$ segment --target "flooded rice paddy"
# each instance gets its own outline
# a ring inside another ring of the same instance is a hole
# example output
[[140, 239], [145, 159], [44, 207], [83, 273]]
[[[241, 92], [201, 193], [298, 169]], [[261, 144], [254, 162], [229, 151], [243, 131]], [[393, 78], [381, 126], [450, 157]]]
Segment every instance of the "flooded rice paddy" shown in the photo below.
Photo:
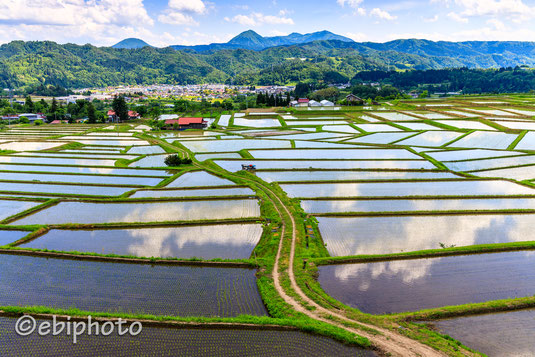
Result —
[[530, 309], [516, 311], [463, 317], [441, 320], [432, 323], [440, 332], [448, 335], [468, 346], [490, 357], [511, 356], [532, 356], [535, 350], [535, 341], [533, 338], [533, 332], [535, 329], [535, 310]]
[[317, 217], [322, 238], [327, 245], [327, 249], [332, 256], [339, 256], [373, 254], [387, 254], [432, 249], [440, 249], [443, 245], [449, 247], [453, 246], [457, 247], [480, 244], [503, 243], [535, 240], [535, 234], [531, 233], [529, 228], [535, 220], [535, 214], [518, 214], [510, 215], [498, 214], [458, 215], [419, 216], [353, 217]]
[[325, 291], [336, 299], [350, 306], [357, 308], [366, 313], [379, 314], [419, 310], [444, 306], [483, 302], [486, 301], [535, 295], [535, 261], [531, 252], [509, 252], [503, 253], [458, 256], [356, 264], [345, 264], [320, 267], [318, 280]]
[[206, 259], [222, 258], [227, 259], [248, 259], [262, 234], [262, 226], [258, 224], [228, 224], [226, 225], [208, 225], [129, 229], [95, 230], [52, 230], [38, 238], [21, 245], [22, 247], [63, 251], [75, 251], [92, 252], [100, 254], [130, 255], [142, 257], [179, 258], [191, 258], [196, 257]]
[[242, 169], [241, 164], [254, 164], [258, 170], [267, 169], [278, 169], [282, 170], [299, 169], [402, 169], [426, 169], [431, 170], [437, 168], [432, 163], [422, 160], [387, 160], [375, 161], [369, 160], [365, 161], [337, 160], [289, 160], [285, 161], [279, 160], [247, 160], [214, 160], [215, 163], [227, 171], [235, 172]]
[[30, 232], [26, 231], [6, 230], [0, 230], [0, 246], [1, 246], [13, 243], [22, 238], [28, 235]]
[[[23, 201], [13, 200], [4, 200], [0, 199], [0, 220], [3, 220], [7, 218], [16, 214], [37, 206], [44, 202]], [[3, 183], [0, 183], [0, 187], [3, 186]]]
[[216, 188], [214, 189], [193, 189], [153, 190], [141, 190], [134, 193], [130, 198], [144, 198], [148, 197], [152, 198], [157, 197], [189, 197], [212, 196], [254, 196], [256, 193], [249, 188]]
[[294, 149], [290, 150], [251, 150], [249, 151], [252, 156], [257, 159], [334, 159], [332, 158], [341, 159], [355, 160], [378, 159], [420, 159], [422, 158], [406, 150], [388, 149], [311, 149], [301, 150]]
[[295, 182], [318, 181], [345, 181], [378, 180], [422, 179], [420, 180], [431, 179], [456, 178], [459, 177], [451, 173], [443, 172], [397, 171], [257, 171], [256, 175], [266, 182]]
[[235, 185], [232, 181], [215, 176], [204, 171], [197, 171], [193, 172], [186, 172], [170, 183], [165, 187], [172, 188], [192, 187], [203, 186], [214, 186]]
[[0, 304], [19, 306], [45, 306], [65, 309], [74, 307], [86, 311], [118, 312], [140, 314], [188, 316], [236, 316], [240, 314], [263, 315], [267, 313], [256, 287], [255, 271], [251, 269], [237, 268], [222, 268], [182, 266], [109, 263], [86, 261], [51, 259], [23, 256], [3, 255], [0, 260], [2, 275], [0, 275]]
[[366, 182], [362, 183], [339, 183], [305, 184], [292, 183], [290, 184], [282, 184], [281, 188], [291, 197], [371, 197], [375, 196], [380, 197], [434, 196], [488, 196], [525, 195], [535, 195], [535, 191], [531, 188], [506, 181], [494, 180], [477, 181], [475, 180], [461, 180], [457, 181], [429, 181], [407, 182], [399, 182], [394, 185], [387, 183]]
[[[72, 342], [72, 336], [68, 336], [65, 332], [57, 336], [43, 336], [33, 335], [25, 337], [18, 336], [15, 332], [16, 318], [0, 317], [0, 330], [5, 332], [0, 337], [0, 344], [4, 347], [4, 356], [13, 357], [38, 351], [40, 356], [49, 357], [60, 355], [84, 357], [101, 356], [140, 356], [147, 355], [196, 357], [207, 356], [277, 356], [300, 357], [304, 355], [312, 357], [320, 357], [331, 355], [343, 357], [350, 356], [368, 357], [375, 356], [374, 352], [343, 344], [327, 337], [289, 330], [237, 329], [226, 328], [222, 329], [208, 328], [167, 328], [143, 326], [143, 332], [134, 337], [127, 334], [120, 337], [117, 332], [109, 336], [89, 336], [85, 334], [79, 336], [76, 346]], [[39, 325], [45, 320], [36, 319]]]
[[96, 223], [127, 222], [154, 222], [221, 219], [256, 217], [261, 216], [257, 200], [251, 199], [238, 199], [236, 200], [220, 200], [142, 203], [101, 203], [79, 202], [63, 202], [28, 216], [16, 221], [17, 225], [34, 224]]

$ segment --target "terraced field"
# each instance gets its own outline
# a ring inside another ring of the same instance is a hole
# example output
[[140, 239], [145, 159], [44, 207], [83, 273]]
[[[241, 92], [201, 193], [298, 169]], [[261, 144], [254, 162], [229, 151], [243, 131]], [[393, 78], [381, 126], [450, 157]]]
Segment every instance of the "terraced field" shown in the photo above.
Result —
[[[136, 124], [108, 127], [78, 125], [58, 126], [16, 126], [0, 132], [0, 250], [2, 267], [0, 297], [1, 325], [13, 324], [6, 313], [55, 313], [66, 316], [96, 313], [105, 318], [121, 316], [135, 321], [141, 313], [145, 320], [162, 321], [160, 328], [148, 327], [142, 341], [181, 355], [185, 348], [172, 342], [178, 338], [186, 342], [192, 355], [223, 354], [227, 351], [269, 355], [373, 355], [377, 353], [404, 356], [472, 355], [471, 347], [490, 355], [504, 355], [501, 344], [487, 343], [480, 330], [473, 328], [480, 319], [507, 330], [506, 322], [498, 323], [492, 312], [534, 308], [533, 263], [535, 208], [535, 103], [518, 96], [504, 97], [470, 97], [439, 101], [414, 101], [368, 109], [355, 107], [331, 112], [283, 110], [257, 115], [249, 112], [221, 115], [214, 130], [161, 132], [135, 128]], [[81, 356], [98, 347], [105, 355], [110, 347], [141, 354], [146, 346], [113, 337], [105, 346], [88, 337], [78, 352]], [[30, 340], [23, 348], [20, 339], [0, 334], [13, 354], [54, 342]], [[193, 159], [192, 164], [166, 168], [164, 158], [172, 152]], [[206, 329], [178, 329], [176, 325], [193, 322]], [[452, 335], [467, 346], [435, 333], [435, 329]], [[71, 354], [72, 348], [57, 341], [57, 349]], [[519, 337], [524, 350], [534, 353], [532, 346]], [[242, 164], [257, 166], [253, 172], [242, 171]], [[524, 328], [532, 332], [533, 324], [524, 323]]]

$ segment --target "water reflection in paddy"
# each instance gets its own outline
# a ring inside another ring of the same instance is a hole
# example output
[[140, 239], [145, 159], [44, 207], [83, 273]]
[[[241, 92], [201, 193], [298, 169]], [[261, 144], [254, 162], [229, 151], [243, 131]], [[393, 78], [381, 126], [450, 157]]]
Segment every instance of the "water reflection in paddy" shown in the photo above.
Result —
[[242, 169], [241, 164], [255, 164], [257, 169], [321, 169], [437, 169], [432, 163], [422, 160], [390, 160], [376, 161], [370, 160], [366, 161], [336, 160], [338, 161], [320, 160], [289, 160], [285, 161], [281, 160], [214, 160], [215, 163], [226, 170], [234, 172]]
[[33, 172], [54, 173], [99, 174], [106, 175], [114, 175], [137, 176], [169, 176], [172, 174], [168, 171], [160, 170], [148, 170], [136, 169], [114, 168], [90, 167], [57, 166], [38, 166], [28, 165], [6, 164], [0, 164], [0, 170], [5, 171], [29, 171]]
[[481, 181], [469, 180], [460, 180], [458, 181], [430, 181], [398, 182], [394, 184], [385, 182], [343, 183], [289, 184], [282, 184], [281, 187], [290, 197], [347, 197], [392, 196], [396, 197], [419, 196], [474, 196], [497, 195], [501, 196], [506, 195], [535, 195], [535, 189], [516, 184], [508, 181], [490, 180]]
[[292, 144], [288, 141], [282, 140], [244, 139], [239, 139], [235, 140], [222, 140], [200, 141], [181, 142], [185, 147], [194, 152], [221, 152], [238, 151], [243, 149], [266, 148], [290, 148]]
[[[44, 202], [23, 201], [11, 200], [0, 200], [0, 221], [11, 216], [39, 205]], [[0, 183], [1, 188], [3, 184]]]
[[406, 179], [429, 179], [452, 178], [459, 178], [456, 175], [445, 172], [430, 172], [408, 171], [404, 172], [400, 171], [268, 171], [257, 171], [256, 175], [264, 180], [268, 182], [279, 181], [279, 182], [302, 181], [315, 181], [364, 180], [383, 180]]
[[32, 224], [94, 223], [127, 222], [152, 222], [212, 219], [255, 217], [261, 216], [257, 200], [251, 199], [240, 199], [238, 200], [188, 201], [174, 202], [136, 203], [100, 203], [78, 202], [63, 202], [16, 221], [17, 225]]
[[186, 197], [209, 196], [251, 196], [256, 194], [249, 188], [216, 188], [214, 189], [190, 189], [156, 190], [144, 190], [138, 191], [129, 198], [157, 197]]
[[2, 182], [0, 185], [0, 191], [26, 192], [36, 193], [61, 194], [81, 195], [102, 196], [118, 196], [133, 189], [128, 187], [97, 186], [79, 185], [51, 184], [27, 183], [20, 183]]
[[25, 173], [11, 172], [2, 172], [0, 175], [1, 180], [26, 181], [39, 181], [52, 182], [81, 183], [101, 184], [103, 185], [112, 184], [151, 186], [157, 185], [162, 179], [157, 178], [143, 177], [119, 176], [89, 175], [70, 175], [48, 174]]
[[320, 267], [318, 280], [326, 293], [345, 304], [359, 309], [364, 312], [375, 314], [410, 311], [443, 306], [482, 302], [492, 300], [529, 296], [535, 295], [535, 260], [532, 252], [509, 252], [503, 253], [473, 255], [360, 264], [348, 264]]
[[530, 228], [535, 221], [535, 214], [517, 214], [513, 215], [493, 214], [479, 215], [451, 215], [429, 216], [345, 217], [318, 217], [320, 232], [330, 254], [334, 256], [340, 256], [370, 254], [386, 254], [431, 249], [440, 249], [442, 243], [446, 246], [465, 246], [477, 244], [502, 243], [521, 241], [533, 241], [535, 237]]
[[535, 352], [535, 340], [533, 337], [533, 331], [535, 331], [535, 309], [517, 311], [462, 317], [437, 321], [433, 323], [438, 330], [460, 341], [465, 345], [485, 354], [490, 357], [511, 356], [532, 356]]
[[528, 209], [535, 210], [535, 199], [529, 198], [524, 199], [512, 198], [495, 198], [491, 199], [485, 198], [483, 199], [410, 199], [383, 199], [379, 200], [371, 199], [341, 199], [301, 200], [301, 205], [306, 212], [314, 214], [323, 213], [348, 212], [384, 212], [421, 211], [464, 211]]
[[62, 165], [85, 166], [114, 166], [116, 160], [96, 159], [80, 159], [60, 158], [38, 157], [30, 157], [8, 156], [0, 156], [0, 163], [26, 164], [41, 165]]
[[4, 230], [0, 230], [0, 246], [10, 244], [24, 237], [30, 233], [31, 232], [25, 231], [18, 231]]
[[293, 149], [291, 150], [249, 150], [250, 154], [257, 159], [363, 159], [420, 159], [422, 158], [406, 150], [400, 149], [332, 149], [307, 149], [305, 150]]
[[185, 187], [208, 186], [236, 185], [232, 181], [218, 177], [214, 175], [210, 174], [205, 171], [196, 171], [194, 172], [188, 172], [183, 174], [173, 181], [166, 186], [167, 188], [176, 187]]
[[103, 254], [131, 255], [146, 257], [175, 257], [186, 258], [197, 257], [205, 259], [221, 258], [228, 259], [247, 259], [258, 242], [262, 232], [262, 226], [258, 224], [230, 224], [226, 225], [214, 225], [129, 229], [97, 230], [51, 230], [43, 236], [20, 246], [30, 248], [69, 251], [93, 252]]

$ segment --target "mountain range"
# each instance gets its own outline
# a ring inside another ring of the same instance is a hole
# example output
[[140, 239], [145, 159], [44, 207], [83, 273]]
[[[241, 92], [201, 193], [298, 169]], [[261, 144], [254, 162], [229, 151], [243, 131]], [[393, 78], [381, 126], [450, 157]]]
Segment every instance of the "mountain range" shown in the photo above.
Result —
[[319, 41], [337, 40], [345, 42], [354, 42], [352, 39], [326, 31], [322, 31], [306, 34], [294, 33], [284, 36], [264, 37], [252, 30], [248, 30], [239, 34], [226, 43], [214, 43], [207, 45], [186, 46], [178, 45], [170, 46], [177, 50], [181, 50], [190, 49], [199, 52], [203, 52], [215, 50], [230, 49], [246, 49], [258, 51], [271, 47], [293, 45]]
[[199, 46], [173, 46], [165, 48], [155, 48], [138, 39], [127, 39], [112, 47], [96, 47], [92, 45], [60, 44], [49, 41], [14, 41], [0, 46], [0, 88], [18, 88], [46, 84], [58, 85], [70, 88], [78, 88], [130, 84], [174, 83], [178, 84], [207, 83], [230, 83], [250, 85], [288, 84], [306, 80], [333, 83], [346, 82], [361, 71], [457, 68], [492, 68], [522, 66], [535, 67], [535, 42], [489, 41], [449, 42], [412, 39], [391, 41], [385, 43], [359, 42], [325, 31], [302, 35], [295, 33], [287, 36], [263, 37], [252, 31], [246, 31], [224, 44], [215, 44]]

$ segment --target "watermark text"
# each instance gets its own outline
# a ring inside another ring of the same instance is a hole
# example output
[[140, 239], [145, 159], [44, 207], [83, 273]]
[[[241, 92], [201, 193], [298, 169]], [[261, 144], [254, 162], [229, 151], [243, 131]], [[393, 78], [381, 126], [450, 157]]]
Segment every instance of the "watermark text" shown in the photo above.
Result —
[[28, 315], [24, 315], [17, 320], [15, 327], [16, 333], [20, 336], [28, 336], [36, 333], [40, 336], [57, 336], [61, 334], [65, 334], [72, 337], [73, 344], [78, 343], [78, 337], [86, 334], [89, 336], [108, 336], [116, 332], [119, 336], [123, 336], [127, 334], [131, 336], [136, 336], [140, 334], [143, 328], [141, 322], [137, 321], [136, 322], [128, 323], [124, 320], [120, 318], [113, 321], [93, 321], [92, 317], [88, 316], [87, 321], [71, 321], [71, 317], [60, 320], [54, 315], [51, 320], [42, 320], [38, 321], [32, 316]]

